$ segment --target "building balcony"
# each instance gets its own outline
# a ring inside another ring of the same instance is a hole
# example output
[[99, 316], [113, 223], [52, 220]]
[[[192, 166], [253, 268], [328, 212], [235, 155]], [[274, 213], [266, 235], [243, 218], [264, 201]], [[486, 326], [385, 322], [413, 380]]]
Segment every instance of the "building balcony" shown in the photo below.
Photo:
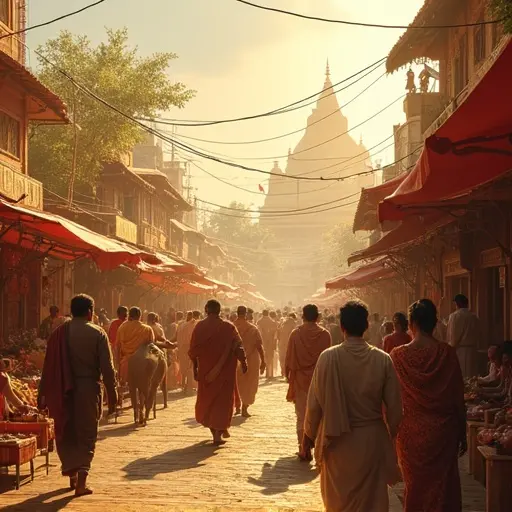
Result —
[[43, 188], [42, 183], [34, 179], [11, 168], [0, 161], [0, 194], [11, 200], [17, 201], [25, 194], [25, 198], [19, 203], [35, 209], [43, 210]]
[[168, 240], [166, 235], [162, 231], [157, 228], [146, 223], [142, 223], [144, 224], [140, 227], [139, 236], [140, 243], [144, 246], [159, 250], [167, 250], [168, 246]]
[[442, 94], [435, 92], [423, 93], [419, 92], [417, 93], [408, 94], [404, 100], [403, 109], [408, 121], [413, 119], [417, 120], [421, 134], [425, 134], [426, 131], [445, 109], [448, 100]]
[[136, 224], [119, 215], [113, 215], [109, 220], [109, 236], [111, 236], [130, 243], [133, 244], [137, 244], [138, 238], [138, 228]]

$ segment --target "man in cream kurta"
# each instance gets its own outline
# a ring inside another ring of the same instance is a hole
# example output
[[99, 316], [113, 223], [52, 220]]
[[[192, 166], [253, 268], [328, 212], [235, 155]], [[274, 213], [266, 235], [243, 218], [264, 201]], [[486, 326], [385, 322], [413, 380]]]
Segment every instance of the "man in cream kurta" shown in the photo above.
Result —
[[464, 378], [474, 377], [478, 372], [477, 365], [477, 350], [481, 334], [480, 321], [478, 317], [474, 313], [469, 310], [469, 301], [464, 295], [460, 294], [455, 296], [454, 300], [457, 309], [449, 317], [447, 329], [447, 342], [456, 349], [459, 361]]
[[[346, 341], [323, 352], [318, 361], [309, 391], [305, 422], [304, 452], [315, 446], [315, 459], [321, 473], [321, 490], [326, 512], [388, 512], [389, 502], [387, 485], [396, 483], [398, 476], [397, 462], [392, 442], [401, 419], [402, 411], [399, 383], [389, 355], [365, 342], [362, 337], [368, 326], [368, 310], [364, 304], [354, 300], [341, 308], [341, 327], [346, 337]], [[384, 406], [386, 418], [386, 423], [383, 417]]]

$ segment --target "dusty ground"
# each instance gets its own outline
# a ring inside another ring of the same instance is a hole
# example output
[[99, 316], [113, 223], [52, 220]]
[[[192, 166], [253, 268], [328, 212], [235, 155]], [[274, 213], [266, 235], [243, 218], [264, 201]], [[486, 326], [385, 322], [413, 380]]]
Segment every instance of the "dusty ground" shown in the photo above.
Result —
[[[34, 482], [24, 485], [20, 491], [7, 491], [0, 495], [0, 509], [5, 512], [18, 511], [50, 511], [59, 510], [80, 511], [121, 510], [125, 512], [146, 511], [202, 512], [263, 511], [271, 512], [286, 511], [316, 512], [322, 510], [318, 474], [307, 465], [299, 463], [295, 457], [294, 410], [285, 400], [285, 384], [277, 382], [262, 385], [257, 402], [252, 410], [254, 416], [246, 421], [236, 417], [231, 439], [225, 447], [214, 449], [208, 442], [208, 432], [196, 424], [193, 418], [195, 398], [175, 394], [167, 410], [158, 412], [158, 418], [143, 429], [134, 430], [129, 412], [120, 418], [119, 423], [102, 427], [90, 482], [95, 491], [95, 495], [75, 500], [65, 487], [67, 481], [59, 476], [56, 454], [52, 455], [53, 466], [48, 477], [39, 469]], [[472, 480], [468, 478], [463, 481], [468, 488], [470, 499], [467, 510], [473, 512], [484, 512], [482, 489], [469, 485]], [[391, 493], [391, 512], [397, 512], [402, 509], [396, 491]], [[4, 475], [0, 475], [4, 488], [12, 482]], [[44, 459], [38, 458], [38, 463], [42, 465]]]

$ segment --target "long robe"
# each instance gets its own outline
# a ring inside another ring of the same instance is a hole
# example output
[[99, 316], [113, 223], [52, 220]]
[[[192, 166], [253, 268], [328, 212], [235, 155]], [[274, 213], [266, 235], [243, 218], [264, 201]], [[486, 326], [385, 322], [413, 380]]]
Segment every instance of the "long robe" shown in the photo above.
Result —
[[419, 510], [441, 512], [461, 512], [461, 492], [458, 465], [458, 447], [465, 428], [463, 419], [464, 401], [464, 388], [462, 375], [455, 351], [452, 347], [444, 343], [437, 343], [430, 346], [419, 348], [404, 346], [396, 348], [391, 354], [401, 385], [404, 409], [404, 416], [398, 432], [396, 447], [405, 485], [405, 495], [404, 512], [415, 512]]
[[72, 475], [79, 471], [89, 472], [94, 455], [98, 432], [98, 426], [102, 410], [101, 378], [107, 391], [109, 404], [117, 403], [117, 393], [112, 355], [109, 340], [104, 330], [83, 318], [75, 318], [52, 333], [49, 342], [49, 348], [45, 362], [41, 384], [41, 392], [49, 406], [50, 413], [56, 420], [57, 451], [62, 464], [62, 475]]
[[125, 382], [127, 381], [128, 369], [128, 360], [138, 349], [143, 344], [153, 342], [155, 338], [153, 330], [151, 327], [136, 320], [129, 320], [118, 327], [117, 336], [117, 344], [119, 345], [120, 361], [120, 373], [121, 379]]
[[177, 345], [178, 343], [177, 351], [180, 370], [182, 385], [186, 385], [191, 386], [194, 381], [192, 363], [189, 358], [188, 353], [193, 332], [197, 323], [197, 320], [191, 320], [180, 324], [177, 330]]
[[[326, 512], [388, 512], [389, 504], [387, 485], [398, 480], [396, 460], [389, 432], [396, 432], [402, 413], [399, 384], [391, 359], [386, 353], [357, 338], [348, 338], [345, 342], [323, 352], [318, 361], [308, 395], [305, 422], [305, 434], [315, 442], [315, 458], [321, 474], [321, 490]], [[388, 431], [383, 416], [383, 405], [385, 406]]]
[[236, 380], [237, 360], [245, 362], [245, 354], [240, 336], [234, 325], [211, 314], [205, 319], [198, 322], [193, 332], [190, 345], [189, 356], [192, 361], [197, 361], [198, 368], [197, 373], [198, 391], [195, 411], [197, 422], [213, 430], [226, 430], [230, 427], [233, 414]]
[[446, 340], [450, 345], [456, 349], [462, 373], [465, 378], [469, 378], [474, 376], [478, 373], [477, 364], [477, 351], [481, 337], [481, 331], [480, 322], [477, 316], [467, 308], [460, 308], [451, 314], [448, 321], [446, 336]]
[[259, 385], [260, 367], [260, 359], [259, 350], [263, 345], [262, 337], [257, 327], [253, 324], [244, 319], [239, 318], [234, 323], [241, 337], [247, 360], [248, 370], [246, 374], [242, 373], [241, 368], [239, 368], [237, 377], [239, 393], [242, 405], [247, 406], [254, 404]]
[[279, 330], [279, 338], [278, 349], [282, 374], [285, 375], [285, 369], [286, 355], [289, 342], [290, 336], [293, 331], [297, 326], [297, 321], [289, 316], [281, 326]]
[[262, 337], [264, 349], [266, 356], [267, 369], [266, 374], [267, 377], [274, 377], [274, 367], [275, 365], [274, 360], [277, 343], [276, 335], [277, 337], [278, 324], [268, 316], [264, 316], [257, 322], [257, 326], [260, 331]]

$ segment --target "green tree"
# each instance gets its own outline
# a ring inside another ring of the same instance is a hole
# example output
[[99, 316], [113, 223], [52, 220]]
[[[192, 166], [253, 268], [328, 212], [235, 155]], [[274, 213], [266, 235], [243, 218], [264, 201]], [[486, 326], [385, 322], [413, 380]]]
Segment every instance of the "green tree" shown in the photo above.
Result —
[[365, 248], [368, 244], [367, 240], [357, 236], [353, 233], [351, 227], [346, 224], [339, 224], [324, 235], [323, 247], [323, 251], [329, 255], [330, 273], [339, 273], [348, 269], [347, 258], [354, 252]]
[[57, 68], [64, 70], [79, 82], [122, 111], [133, 117], [153, 117], [160, 111], [175, 107], [181, 108], [195, 94], [183, 84], [172, 82], [167, 73], [171, 61], [178, 57], [172, 53], [156, 53], [149, 57], [139, 57], [137, 48], [128, 47], [128, 33], [126, 29], [118, 30], [107, 30], [107, 40], [95, 47], [86, 36], [75, 35], [65, 31], [39, 48], [39, 79], [66, 102], [70, 114], [78, 127], [76, 132], [73, 125], [58, 127], [36, 126], [31, 135], [29, 153], [31, 174], [49, 189], [66, 196], [72, 175], [76, 189], [93, 193], [102, 162], [116, 161], [144, 138], [144, 132], [133, 123], [92, 98], [73, 85]]
[[490, 6], [492, 15], [494, 19], [505, 19], [504, 26], [504, 33], [512, 33], [512, 4], [511, 0], [491, 0]]

